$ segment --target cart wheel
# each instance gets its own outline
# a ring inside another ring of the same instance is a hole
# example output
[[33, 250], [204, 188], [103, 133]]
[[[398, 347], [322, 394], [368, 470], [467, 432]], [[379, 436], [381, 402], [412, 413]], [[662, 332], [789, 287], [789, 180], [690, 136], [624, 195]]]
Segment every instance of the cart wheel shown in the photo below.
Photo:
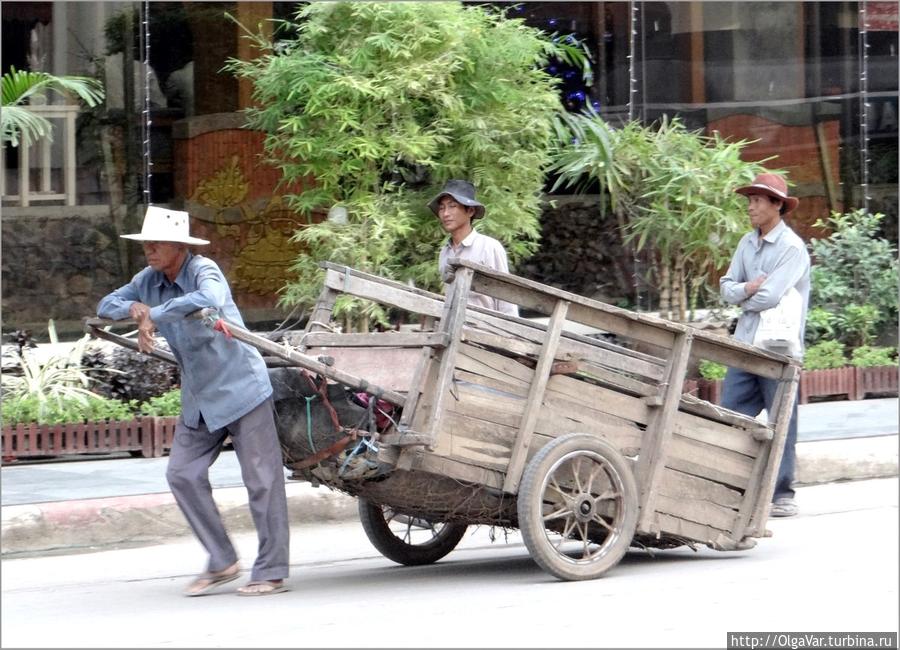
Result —
[[396, 513], [390, 507], [372, 504], [362, 499], [358, 499], [359, 516], [366, 534], [373, 546], [387, 558], [397, 563], [409, 566], [431, 564], [441, 559], [456, 547], [464, 535], [467, 528], [466, 524], [432, 523], [423, 519], [410, 517]]
[[621, 559], [630, 545], [638, 520], [639, 502], [636, 484], [627, 461], [612, 445], [593, 435], [574, 433], [560, 437], [544, 446], [527, 465], [520, 487], [517, 502], [519, 524], [525, 544], [536, 563], [552, 575], [565, 580], [580, 580], [597, 578]]

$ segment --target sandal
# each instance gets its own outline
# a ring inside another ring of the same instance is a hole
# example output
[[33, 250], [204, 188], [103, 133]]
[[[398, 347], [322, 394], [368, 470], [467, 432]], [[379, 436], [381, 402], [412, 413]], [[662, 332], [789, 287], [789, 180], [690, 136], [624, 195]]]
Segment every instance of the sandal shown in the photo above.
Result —
[[184, 589], [184, 595], [190, 597], [205, 595], [220, 585], [230, 582], [238, 578], [240, 574], [240, 567], [238, 561], [236, 563], [219, 572], [207, 572], [198, 576]]
[[261, 581], [251, 581], [246, 585], [237, 589], [238, 596], [261, 596], [274, 594], [284, 592], [288, 590], [284, 584], [283, 580], [265, 580]]

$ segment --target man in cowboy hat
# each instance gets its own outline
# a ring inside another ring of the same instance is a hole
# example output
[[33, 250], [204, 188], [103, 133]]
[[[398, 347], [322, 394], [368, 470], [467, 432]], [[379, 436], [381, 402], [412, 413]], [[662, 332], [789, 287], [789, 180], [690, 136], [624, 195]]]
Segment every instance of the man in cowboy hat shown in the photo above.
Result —
[[[810, 259], [804, 242], [782, 219], [797, 207], [799, 200], [788, 195], [786, 182], [782, 176], [772, 173], [758, 174], [751, 185], [734, 190], [748, 198], [748, 213], [753, 230], [741, 239], [727, 272], [720, 280], [720, 293], [725, 301], [743, 308], [734, 335], [737, 340], [753, 344], [760, 321], [760, 312], [776, 307], [791, 289], [796, 289], [802, 299], [799, 323], [799, 356], [801, 356], [810, 285]], [[723, 386], [722, 406], [755, 417], [764, 408], [771, 413], [778, 380], [761, 377], [735, 368], [729, 368]], [[777, 517], [792, 516], [799, 512], [794, 500], [795, 448], [797, 433], [797, 404], [795, 399], [770, 513]]]
[[[484, 216], [485, 207], [475, 199], [475, 189], [471, 182], [463, 180], [448, 180], [439, 194], [428, 203], [428, 207], [440, 220], [443, 228], [450, 236], [439, 255], [439, 269], [442, 276], [447, 268], [449, 259], [456, 257], [480, 264], [501, 272], [508, 273], [508, 265], [507, 254], [501, 243], [495, 239], [474, 230], [472, 222]], [[518, 309], [516, 305], [474, 292], [470, 292], [469, 304], [484, 307], [518, 317]]]
[[194, 532], [209, 554], [206, 571], [186, 586], [185, 596], [199, 596], [239, 577], [241, 566], [213, 499], [207, 471], [218, 456], [226, 436], [230, 435], [239, 462], [259, 540], [258, 554], [248, 584], [238, 589], [239, 595], [264, 595], [283, 591], [289, 568], [289, 532], [281, 450], [273, 418], [272, 389], [266, 367], [258, 350], [210, 328], [188, 314], [202, 308], [216, 308], [225, 319], [243, 327], [243, 320], [232, 298], [228, 283], [215, 261], [190, 253], [188, 245], [205, 245], [210, 242], [189, 235], [189, 213], [152, 206], [147, 209], [141, 233], [122, 236], [142, 243], [148, 265], [124, 286], [104, 297], [97, 307], [98, 316], [114, 319], [133, 318], [138, 324], [138, 345], [142, 352], [153, 351], [155, 330], [164, 336], [181, 369], [181, 411], [166, 474], [173, 495]]

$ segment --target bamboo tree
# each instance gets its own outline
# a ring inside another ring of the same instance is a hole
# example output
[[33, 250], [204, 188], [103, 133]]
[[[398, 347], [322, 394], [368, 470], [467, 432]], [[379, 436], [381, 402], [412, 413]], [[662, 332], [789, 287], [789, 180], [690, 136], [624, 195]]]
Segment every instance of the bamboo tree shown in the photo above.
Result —
[[[266, 133], [265, 150], [269, 161], [281, 170], [289, 204], [309, 221], [295, 236], [307, 248], [293, 266], [298, 278], [285, 287], [281, 299], [288, 305], [315, 301], [321, 279], [318, 261], [327, 259], [435, 290], [441, 290], [436, 258], [445, 233], [425, 205], [447, 178], [467, 178], [475, 184], [488, 215], [476, 227], [504, 242], [513, 265], [536, 250], [542, 188], [555, 135], [552, 117], [563, 110], [554, 79], [541, 69], [552, 56], [579, 60], [576, 48], [552, 42], [551, 37], [491, 9], [444, 2], [324, 2], [305, 5], [292, 20], [277, 23], [276, 42], [252, 35], [263, 54], [253, 61], [230, 60], [228, 70], [253, 82], [256, 107], [246, 111], [249, 125]], [[377, 306], [358, 304], [343, 296], [334, 310], [337, 316], [349, 311], [381, 322], [386, 318]], [[347, 223], [334, 223], [316, 218], [337, 204], [347, 209]]]
[[747, 141], [727, 142], [716, 132], [709, 136], [687, 130], [679, 119], [665, 119], [647, 128], [633, 121], [618, 129], [610, 128], [596, 113], [568, 116], [563, 121], [574, 143], [558, 150], [553, 168], [561, 175], [556, 185], [577, 185], [586, 179], [596, 179], [607, 194], [618, 221], [624, 244], [638, 251], [652, 250], [657, 261], [657, 286], [660, 296], [660, 312], [685, 320], [688, 304], [695, 305], [700, 291], [710, 278], [726, 266], [741, 235], [748, 230], [745, 201], [733, 192], [735, 188], [748, 183], [764, 169], [761, 162], [744, 162], [739, 156]]

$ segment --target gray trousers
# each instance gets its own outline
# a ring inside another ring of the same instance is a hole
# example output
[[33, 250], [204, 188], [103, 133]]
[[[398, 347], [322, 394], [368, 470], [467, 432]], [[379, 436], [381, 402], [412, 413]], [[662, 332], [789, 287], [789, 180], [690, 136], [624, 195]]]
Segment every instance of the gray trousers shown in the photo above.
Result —
[[248, 492], [250, 509], [259, 539], [258, 554], [251, 573], [251, 581], [285, 579], [289, 572], [289, 531], [282, 454], [274, 422], [273, 405], [271, 397], [234, 422], [219, 430], [210, 432], [202, 420], [197, 428], [189, 428], [179, 417], [166, 475], [172, 493], [196, 536], [209, 554], [207, 570], [213, 572], [223, 570], [237, 561], [237, 553], [227, 533], [213, 498], [209, 478], [209, 468], [219, 455], [224, 440], [229, 434], [239, 462], [243, 481]]

